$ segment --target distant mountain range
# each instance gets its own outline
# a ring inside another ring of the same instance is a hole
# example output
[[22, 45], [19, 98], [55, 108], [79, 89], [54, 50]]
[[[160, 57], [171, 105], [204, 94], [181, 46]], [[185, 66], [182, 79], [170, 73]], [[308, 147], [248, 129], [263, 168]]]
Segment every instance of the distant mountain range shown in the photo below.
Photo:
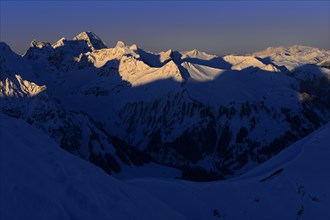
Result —
[[[71, 40], [63, 38], [54, 44], [33, 41], [30, 47], [23, 56], [15, 54], [6, 43], [0, 43], [0, 111], [8, 116], [22, 119], [49, 136], [62, 148], [100, 167], [110, 174], [116, 176], [135, 175], [133, 171], [150, 167], [161, 167], [170, 177], [202, 181], [237, 177], [271, 158], [294, 142], [304, 137], [330, 121], [330, 51], [298, 45], [287, 48], [268, 48], [263, 51], [243, 56], [231, 55], [220, 57], [196, 50], [181, 52], [172, 50], [156, 53], [143, 50], [136, 45], [127, 46], [120, 40], [114, 48], [108, 48], [98, 36], [91, 32], [82, 32]], [[149, 176], [148, 168], [141, 175]]]

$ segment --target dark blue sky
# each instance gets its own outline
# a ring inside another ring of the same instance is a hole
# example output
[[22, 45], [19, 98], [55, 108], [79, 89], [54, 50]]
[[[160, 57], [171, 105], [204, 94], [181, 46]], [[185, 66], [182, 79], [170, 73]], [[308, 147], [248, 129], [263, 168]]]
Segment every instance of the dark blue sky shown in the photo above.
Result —
[[328, 0], [324, 1], [317, 0], [305, 1], [250, 1], [246, 0], [234, 1], [97, 1], [1, 1], [1, 23], [0, 38], [11, 46], [13, 50], [19, 53], [25, 52], [32, 40], [45, 41], [53, 43], [63, 36], [69, 39], [83, 31], [93, 31], [103, 39], [108, 46], [113, 46], [119, 39], [128, 44], [136, 43], [142, 48], [156, 52], [169, 49], [184, 50], [197, 49], [211, 53], [221, 55], [232, 53], [242, 54], [262, 50], [269, 46], [289, 46], [295, 44], [300, 44], [329, 49], [330, 27], [330, 4]]

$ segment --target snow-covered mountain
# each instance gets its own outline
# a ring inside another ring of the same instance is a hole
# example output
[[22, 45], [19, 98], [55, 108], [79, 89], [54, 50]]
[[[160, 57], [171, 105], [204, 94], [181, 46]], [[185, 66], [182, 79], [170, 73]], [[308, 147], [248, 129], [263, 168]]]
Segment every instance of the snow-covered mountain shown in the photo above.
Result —
[[0, 113], [0, 171], [1, 175], [0, 182], [0, 219], [6, 220], [11, 219], [21, 220], [26, 219], [40, 220], [45, 219], [115, 219], [184, 219], [184, 217], [159, 200], [142, 190], [113, 178], [97, 167], [60, 149], [50, 137], [19, 119], [10, 118]]
[[[288, 69], [291, 70], [306, 64], [315, 64], [322, 63], [326, 61], [329, 63], [330, 51], [322, 50], [316, 48], [305, 46], [297, 45], [287, 48], [282, 47], [274, 48], [270, 47], [263, 51], [257, 52], [251, 55], [258, 57], [264, 62], [271, 62], [279, 66], [283, 66]], [[327, 67], [329, 68], [329, 64]]]
[[147, 52], [136, 45], [128, 46], [119, 41], [114, 48], [107, 48], [101, 39], [91, 32], [83, 32], [71, 40], [61, 39], [54, 44], [33, 41], [23, 57], [16, 54], [4, 43], [0, 43], [1, 111], [5, 114], [21, 118], [45, 132], [65, 149], [101, 167], [111, 174], [124, 172], [132, 166], [149, 166], [154, 163], [179, 170], [183, 173], [179, 177], [188, 179], [205, 180], [227, 178], [240, 175], [277, 154], [291, 144], [312, 132], [330, 120], [330, 70], [326, 65], [330, 52], [303, 46], [294, 46], [290, 48], [274, 48], [264, 51], [243, 56], [231, 55], [221, 57], [196, 50], [181, 52], [170, 50], [158, 53]]
[[[0, 91], [1, 100], [0, 105], [0, 111], [10, 116], [26, 120], [28, 123], [42, 130], [56, 141], [60, 146], [68, 151], [96, 164], [110, 174], [114, 172], [118, 173], [123, 166], [132, 164], [137, 166], [149, 162], [148, 157], [143, 155], [140, 151], [108, 133], [103, 127], [92, 118], [84, 112], [68, 110], [63, 107], [60, 100], [53, 96], [48, 86], [35, 84], [33, 81], [39, 82], [39, 77], [33, 70], [33, 66], [23, 58], [13, 53], [8, 46], [3, 44], [3, 51], [6, 51], [0, 57], [1, 60]], [[19, 65], [13, 63], [16, 62], [26, 64], [24, 69]], [[28, 80], [23, 79], [28, 78]]]
[[316, 130], [316, 131], [292, 145], [258, 167], [246, 173], [242, 176], [236, 179], [203, 183], [199, 183], [187, 181], [151, 178], [147, 179], [134, 179], [126, 181], [145, 190], [168, 205], [182, 214], [188, 219], [272, 219], [276, 220], [281, 219], [304, 219], [308, 220], [313, 219], [324, 220], [330, 218], [330, 212], [329, 208], [330, 200], [330, 157], [330, 122]]
[[181, 180], [157, 178], [142, 178], [126, 177], [124, 181], [115, 179], [97, 167], [60, 149], [50, 137], [22, 120], [6, 116], [0, 113], [0, 219], [157, 219], [300, 219], [312, 219], [325, 220], [330, 218], [329, 206], [330, 202], [330, 162], [329, 158], [330, 150], [330, 124], [328, 123], [301, 140], [290, 146], [260, 166], [235, 179], [201, 183]]

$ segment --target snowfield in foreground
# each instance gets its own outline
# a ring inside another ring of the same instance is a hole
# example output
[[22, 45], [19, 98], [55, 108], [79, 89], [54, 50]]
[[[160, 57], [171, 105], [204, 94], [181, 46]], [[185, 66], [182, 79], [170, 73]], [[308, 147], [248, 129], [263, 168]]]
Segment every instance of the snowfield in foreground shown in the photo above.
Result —
[[0, 220], [19, 219], [23, 220], [52, 219], [56, 220], [73, 219], [162, 219], [184, 219], [181, 215], [173, 211], [163, 203], [142, 191], [117, 180], [107, 174], [99, 168], [59, 148], [52, 139], [23, 121], [0, 115], [1, 174], [0, 215]]
[[52, 139], [23, 121], [0, 115], [0, 147], [1, 174], [0, 219], [177, 219], [329, 219], [330, 175], [330, 122], [255, 169], [236, 179], [203, 183], [198, 183], [180, 180], [150, 179], [134, 179], [123, 181], [116, 180], [97, 167], [60, 149]]
[[181, 213], [189, 219], [263, 219], [312, 219], [316, 220], [323, 219], [330, 219], [330, 212], [329, 208], [330, 202], [330, 122], [326, 125], [284, 150], [279, 154], [258, 167], [238, 178], [225, 181], [218, 181], [206, 183], [199, 183], [184, 181], [172, 181], [152, 179], [147, 179], [131, 180], [129, 182], [150, 192], [164, 202], [170, 205], [175, 210]]

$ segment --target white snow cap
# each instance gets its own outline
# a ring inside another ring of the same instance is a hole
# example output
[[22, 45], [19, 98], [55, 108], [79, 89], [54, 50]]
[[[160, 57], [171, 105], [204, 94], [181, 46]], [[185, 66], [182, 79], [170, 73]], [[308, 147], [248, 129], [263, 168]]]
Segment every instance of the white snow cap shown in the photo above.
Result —
[[95, 33], [91, 32], [82, 32], [78, 35], [72, 39], [75, 40], [83, 40], [87, 42], [88, 46], [90, 46], [93, 50], [97, 50], [105, 48], [107, 48], [107, 47], [103, 41], [102, 41], [100, 37], [98, 37]]
[[52, 45], [48, 42], [38, 42], [35, 40], [34, 40], [30, 43], [30, 47], [35, 47], [40, 48], [40, 49], [44, 47], [50, 46]]
[[63, 46], [65, 41], [67, 40], [65, 39], [67, 38], [63, 37], [62, 38], [58, 40], [58, 41], [53, 44], [52, 45], [52, 46], [54, 49], [58, 47]]
[[129, 48], [129, 49], [134, 50], [138, 50], [138, 46], [136, 44], [132, 44]]
[[115, 48], [116, 47], [125, 47], [126, 46], [124, 42], [122, 41], [117, 41]]

